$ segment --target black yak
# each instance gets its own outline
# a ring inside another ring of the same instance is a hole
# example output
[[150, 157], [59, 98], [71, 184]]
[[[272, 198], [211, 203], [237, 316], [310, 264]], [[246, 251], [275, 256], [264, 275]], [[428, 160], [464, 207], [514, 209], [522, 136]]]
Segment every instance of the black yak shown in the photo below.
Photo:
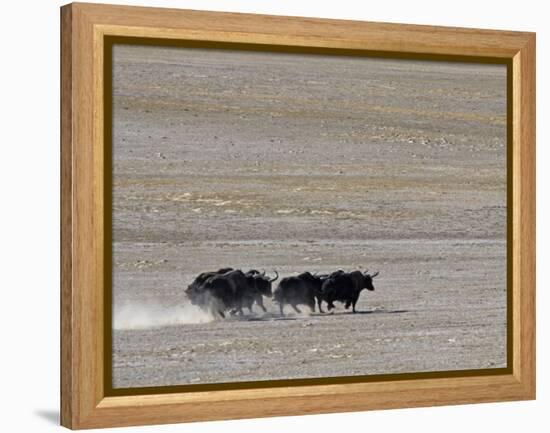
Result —
[[287, 277], [282, 279], [274, 293], [274, 299], [279, 305], [281, 315], [285, 315], [283, 310], [285, 304], [290, 304], [297, 313], [302, 313], [297, 305], [307, 305], [314, 313], [315, 309], [315, 298], [320, 295], [321, 288], [323, 281], [323, 276], [314, 275], [309, 272], [305, 272], [295, 276]]
[[255, 302], [264, 312], [268, 312], [263, 303], [263, 296], [270, 298], [272, 297], [272, 283], [277, 280], [279, 276], [275, 270], [275, 278], [269, 278], [264, 272], [260, 273], [259, 271], [252, 269], [245, 274], [249, 288], [245, 293], [243, 299], [243, 306], [247, 307], [251, 313], [253, 312], [252, 307]]
[[380, 272], [377, 272], [371, 275], [366, 272], [354, 271], [349, 273], [343, 272], [334, 273], [325, 280], [321, 289], [323, 298], [328, 303], [327, 307], [329, 311], [334, 310], [334, 302], [338, 301], [344, 303], [347, 310], [351, 304], [353, 313], [356, 313], [356, 304], [363, 289], [374, 291], [373, 280]]
[[185, 291], [192, 304], [199, 306], [223, 317], [228, 310], [233, 314], [243, 314], [243, 307], [247, 307], [252, 313], [252, 306], [255, 301], [266, 312], [261, 296], [271, 296], [271, 284], [279, 277], [271, 278], [267, 277], [262, 273], [252, 270], [245, 274], [240, 270], [235, 270], [231, 268], [224, 268], [214, 272], [205, 272], [198, 275]]

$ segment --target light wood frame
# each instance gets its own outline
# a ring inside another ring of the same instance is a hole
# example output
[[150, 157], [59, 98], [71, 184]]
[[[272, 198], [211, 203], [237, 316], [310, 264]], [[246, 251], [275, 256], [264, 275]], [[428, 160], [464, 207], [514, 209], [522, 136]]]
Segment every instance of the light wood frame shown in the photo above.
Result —
[[[531, 33], [303, 18], [74, 3], [61, 7], [61, 381], [61, 424], [72, 429], [223, 419], [336, 412], [482, 402], [535, 399], [535, 34]], [[512, 72], [509, 110], [511, 153], [511, 242], [508, 248], [511, 280], [509, 287], [510, 352], [511, 368], [502, 374], [417, 378], [341, 384], [271, 387], [121, 396], [106, 396], [103, 378], [108, 364], [105, 360], [105, 263], [103, 254], [105, 205], [104, 102], [103, 84], [104, 42], [106, 36], [130, 36], [137, 37], [370, 51], [402, 55], [452, 56], [508, 60]]]

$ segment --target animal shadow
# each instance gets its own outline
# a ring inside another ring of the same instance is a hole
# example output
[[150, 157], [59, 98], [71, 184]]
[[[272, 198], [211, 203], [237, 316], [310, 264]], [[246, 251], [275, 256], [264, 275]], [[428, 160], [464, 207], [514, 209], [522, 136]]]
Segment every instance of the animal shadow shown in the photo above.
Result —
[[292, 317], [286, 316], [281, 316], [278, 314], [269, 313], [265, 313], [260, 315], [254, 315], [234, 316], [229, 319], [233, 321], [257, 322], [283, 321], [292, 320], [296, 320], [300, 318], [292, 315]]
[[306, 315], [288, 315], [282, 316], [275, 313], [268, 313], [257, 315], [231, 316], [228, 320], [231, 321], [254, 322], [288, 321], [291, 321], [305, 319], [316, 318], [331, 317], [343, 315], [359, 315], [382, 314], [398, 314], [407, 313], [410, 311], [405, 309], [399, 310], [383, 310], [378, 310], [357, 311], [354, 313], [351, 311], [336, 311], [333, 313], [319, 313], [317, 312]]
[[367, 314], [365, 315], [376, 314], [398, 314], [407, 313], [410, 311], [405, 309], [397, 310], [388, 310], [378, 309], [380, 310], [375, 310], [357, 311], [354, 313], [351, 311], [336, 312], [334, 315], [360, 315]]

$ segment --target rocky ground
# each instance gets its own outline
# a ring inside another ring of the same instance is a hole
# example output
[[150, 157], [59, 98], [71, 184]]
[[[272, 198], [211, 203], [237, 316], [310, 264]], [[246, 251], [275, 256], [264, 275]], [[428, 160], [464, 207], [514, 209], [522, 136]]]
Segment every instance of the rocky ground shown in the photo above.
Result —
[[[114, 47], [113, 198], [114, 325], [113, 334], [113, 386], [123, 387], [500, 367], [506, 363], [506, 152], [506, 72], [504, 66], [338, 57], [118, 46]], [[182, 291], [198, 272], [225, 267], [276, 269], [284, 276], [305, 270], [325, 272], [340, 268], [380, 270], [375, 292], [363, 292], [358, 307], [361, 313], [352, 315], [340, 308], [334, 315], [307, 314], [278, 317], [276, 306], [267, 301], [268, 313], [215, 322], [187, 304]]]

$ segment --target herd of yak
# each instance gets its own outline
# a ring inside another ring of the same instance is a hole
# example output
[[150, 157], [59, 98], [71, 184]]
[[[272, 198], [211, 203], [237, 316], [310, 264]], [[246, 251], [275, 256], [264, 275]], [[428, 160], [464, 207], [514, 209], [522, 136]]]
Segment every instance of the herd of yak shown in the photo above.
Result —
[[276, 289], [272, 292], [272, 283], [278, 279], [279, 275], [275, 270], [275, 277], [271, 278], [264, 272], [253, 270], [246, 272], [231, 268], [225, 268], [212, 272], [204, 272], [197, 276], [185, 291], [191, 303], [222, 317], [227, 313], [243, 315], [243, 308], [247, 308], [252, 314], [255, 303], [265, 312], [267, 311], [263, 303], [263, 297], [273, 298], [279, 306], [281, 316], [285, 305], [290, 305], [298, 313], [302, 313], [297, 305], [307, 305], [314, 313], [316, 301], [320, 312], [324, 313], [321, 303], [326, 302], [329, 313], [334, 309], [334, 302], [342, 302], [347, 310], [351, 305], [353, 314], [360, 294], [363, 289], [374, 291], [373, 280], [378, 274], [358, 271], [346, 272], [339, 270], [332, 273], [319, 275], [315, 273], [305, 272], [295, 276], [286, 277], [281, 279]]

